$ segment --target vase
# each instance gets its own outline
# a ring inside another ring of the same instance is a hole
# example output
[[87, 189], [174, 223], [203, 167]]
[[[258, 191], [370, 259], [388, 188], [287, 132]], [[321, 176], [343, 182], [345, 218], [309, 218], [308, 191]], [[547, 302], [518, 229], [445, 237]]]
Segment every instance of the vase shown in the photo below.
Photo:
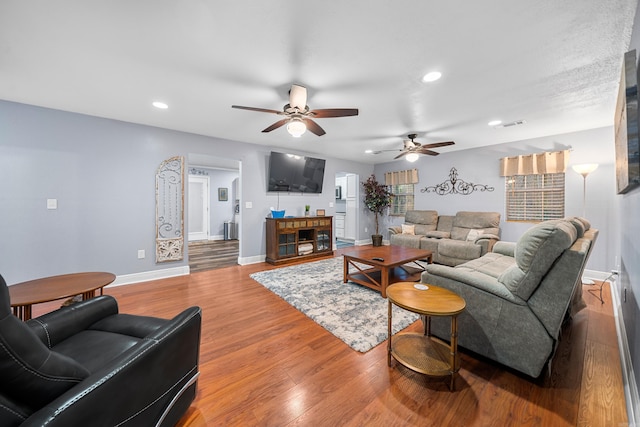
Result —
[[372, 244], [374, 247], [381, 246], [382, 246], [382, 244], [383, 236], [378, 234], [377, 235], [373, 235], [371, 236], [372, 240]]

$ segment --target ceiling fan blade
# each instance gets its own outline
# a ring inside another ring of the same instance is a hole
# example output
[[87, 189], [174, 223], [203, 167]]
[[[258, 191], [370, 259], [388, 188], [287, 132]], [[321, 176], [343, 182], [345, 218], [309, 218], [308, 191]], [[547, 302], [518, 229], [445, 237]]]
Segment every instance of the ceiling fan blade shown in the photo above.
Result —
[[421, 149], [414, 151], [415, 152], [419, 154], [423, 154], [427, 155], [436, 156], [440, 154], [440, 153], [433, 151], [430, 150], [425, 148], [421, 148]]
[[270, 132], [282, 126], [288, 122], [290, 120], [288, 119], [282, 119], [277, 122], [266, 128], [261, 132], [265, 133]]
[[240, 106], [236, 105], [232, 105], [232, 108], [248, 110], [252, 111], [265, 112], [270, 113], [281, 114], [282, 112], [277, 110], [267, 109], [254, 107]]
[[322, 136], [326, 133], [317, 123], [310, 119], [306, 118], [302, 118], [302, 120], [305, 124], [306, 125], [308, 130], [318, 136]]
[[291, 87], [289, 95], [290, 95], [289, 105], [292, 107], [297, 107], [300, 111], [304, 111], [306, 107], [307, 97], [307, 91], [305, 87], [293, 84]]
[[310, 111], [309, 114], [311, 114], [316, 118], [346, 117], [347, 116], [356, 116], [359, 114], [359, 110], [355, 108], [333, 108], [329, 109], [318, 109]]
[[425, 144], [421, 147], [426, 148], [433, 148], [447, 146], [448, 146], [456, 144], [452, 141], [448, 141], [446, 142], [441, 142], [429, 144]]
[[398, 155], [399, 156], [394, 157], [394, 161], [396, 159], [398, 159], [404, 156], [410, 152], [408, 151], [403, 151], [403, 152]]

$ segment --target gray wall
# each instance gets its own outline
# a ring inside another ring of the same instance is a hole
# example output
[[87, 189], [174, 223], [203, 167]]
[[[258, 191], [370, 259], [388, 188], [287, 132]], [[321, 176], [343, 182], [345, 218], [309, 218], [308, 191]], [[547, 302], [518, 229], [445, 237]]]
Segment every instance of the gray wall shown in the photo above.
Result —
[[[640, 384], [640, 327], [638, 323], [640, 319], [640, 194], [640, 188], [637, 188], [624, 195], [618, 196], [620, 208], [618, 217], [620, 226], [621, 254], [620, 277], [618, 286], [619, 298], [621, 302], [621, 311], [624, 323], [632, 364], [635, 368], [635, 384]], [[635, 49], [640, 53], [640, 10], [636, 12], [630, 49]], [[636, 408], [636, 416], [640, 416], [637, 412], [640, 408]], [[626, 301], [624, 296], [626, 290]]]
[[[599, 163], [599, 168], [587, 177], [586, 216], [601, 233], [586, 268], [604, 272], [614, 268], [619, 251], [618, 229], [616, 223], [617, 213], [615, 188], [613, 127], [607, 127], [585, 131], [496, 145], [477, 149], [443, 153], [436, 157], [423, 156], [413, 164], [405, 161], [376, 165], [375, 174], [381, 177], [388, 171], [417, 168], [419, 172], [419, 182], [416, 186], [415, 209], [433, 209], [442, 214], [452, 215], [459, 211], [495, 211], [501, 213], [502, 240], [515, 241], [533, 223], [505, 222], [505, 178], [499, 176], [499, 159], [503, 157], [572, 148], [569, 165], [584, 163]], [[440, 195], [419, 191], [428, 186], [433, 186], [449, 179], [449, 172], [453, 166], [458, 170], [458, 180], [495, 187], [492, 192], [474, 192], [468, 195]], [[583, 178], [569, 167], [565, 175], [565, 216], [582, 215]], [[402, 222], [402, 217], [386, 217], [385, 227], [391, 224], [398, 225]]]
[[[9, 284], [41, 277], [80, 271], [110, 271], [118, 276], [186, 266], [187, 260], [155, 264], [155, 173], [160, 162], [170, 157], [195, 153], [237, 160], [240, 164], [241, 221], [240, 234], [241, 262], [253, 262], [263, 260], [265, 252], [265, 217], [276, 203], [276, 195], [266, 193], [266, 169], [269, 153], [273, 148], [167, 130], [4, 101], [0, 101], [0, 230], [4, 242], [0, 255], [0, 272]], [[285, 194], [280, 196], [280, 206], [290, 214], [301, 214], [306, 203], [314, 209], [323, 208], [332, 216], [335, 191], [334, 177], [337, 171], [351, 171], [367, 176], [373, 166], [327, 158], [325, 181], [322, 195], [307, 195]], [[58, 210], [46, 210], [46, 199], [58, 199]], [[138, 259], [136, 252], [145, 249], [146, 259]]]

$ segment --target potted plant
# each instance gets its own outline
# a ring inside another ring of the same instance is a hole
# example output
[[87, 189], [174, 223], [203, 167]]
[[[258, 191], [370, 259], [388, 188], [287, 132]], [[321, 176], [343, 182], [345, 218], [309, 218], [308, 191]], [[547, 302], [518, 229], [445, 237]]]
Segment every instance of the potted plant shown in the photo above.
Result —
[[379, 183], [376, 179], [373, 173], [366, 181], [362, 182], [364, 193], [364, 204], [375, 216], [375, 233], [372, 237], [373, 246], [382, 246], [382, 236], [379, 232], [379, 216], [384, 214], [385, 210], [392, 204], [393, 195], [387, 186]]
[[309, 216], [310, 214], [310, 205], [305, 205], [305, 216]]

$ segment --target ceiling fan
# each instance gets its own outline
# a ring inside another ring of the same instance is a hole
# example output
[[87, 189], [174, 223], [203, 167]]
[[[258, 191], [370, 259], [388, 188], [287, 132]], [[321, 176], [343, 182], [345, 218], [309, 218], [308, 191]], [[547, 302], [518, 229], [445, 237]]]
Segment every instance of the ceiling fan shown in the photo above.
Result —
[[420, 154], [435, 156], [440, 154], [430, 149], [434, 148], [447, 146], [456, 144], [452, 141], [440, 142], [428, 144], [424, 144], [424, 145], [414, 141], [418, 134], [408, 134], [409, 139], [403, 141], [404, 145], [402, 149], [396, 150], [384, 150], [374, 151], [374, 155], [386, 151], [400, 151], [402, 152], [393, 159], [397, 159], [406, 156], [408, 161], [413, 162], [417, 160]]
[[285, 118], [276, 122], [261, 132], [270, 132], [286, 124], [288, 132], [295, 137], [300, 137], [307, 129], [319, 137], [327, 133], [312, 119], [317, 118], [326, 118], [352, 116], [358, 115], [358, 109], [352, 108], [338, 108], [310, 110], [306, 104], [307, 98], [307, 91], [305, 87], [293, 84], [289, 92], [289, 103], [284, 106], [282, 111], [261, 108], [232, 105], [232, 108], [271, 113], [286, 116]]

